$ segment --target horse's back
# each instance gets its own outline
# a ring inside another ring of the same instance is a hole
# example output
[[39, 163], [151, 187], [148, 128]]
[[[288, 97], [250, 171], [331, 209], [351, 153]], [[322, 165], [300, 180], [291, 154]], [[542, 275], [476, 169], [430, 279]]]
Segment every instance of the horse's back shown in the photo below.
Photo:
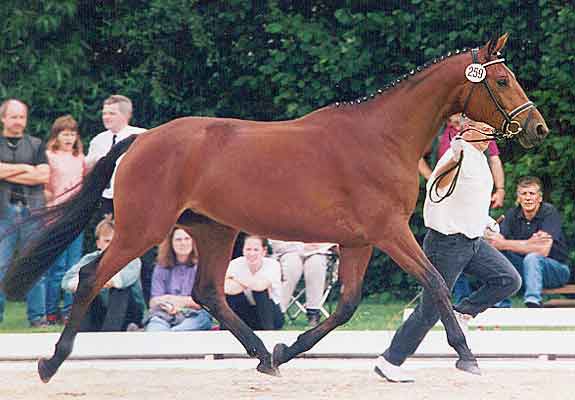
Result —
[[337, 220], [347, 235], [359, 235], [356, 220], [342, 210], [351, 208], [355, 202], [350, 194], [354, 185], [353, 170], [345, 161], [349, 158], [350, 148], [333, 137], [333, 132], [312, 118], [275, 122], [266, 122], [220, 118], [185, 117], [171, 121], [148, 132], [139, 138], [126, 156], [123, 175], [118, 177], [128, 186], [127, 193], [137, 192], [139, 197], [152, 195], [162, 200], [151, 199], [160, 207], [166, 202], [174, 203], [179, 213], [188, 209], [224, 224], [248, 231], [283, 238], [295, 233], [298, 238], [323, 239], [329, 241], [340, 239], [329, 225]]

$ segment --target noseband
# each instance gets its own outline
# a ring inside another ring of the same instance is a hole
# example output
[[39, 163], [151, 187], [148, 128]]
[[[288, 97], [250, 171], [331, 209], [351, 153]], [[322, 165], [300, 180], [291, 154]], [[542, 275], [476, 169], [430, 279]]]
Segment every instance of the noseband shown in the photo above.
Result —
[[[536, 108], [535, 104], [529, 101], [516, 108], [509, 113], [505, 110], [497, 99], [486, 78], [486, 67], [496, 64], [505, 62], [505, 58], [501, 58], [489, 61], [483, 64], [480, 63], [478, 55], [479, 49], [475, 48], [471, 50], [472, 60], [472, 64], [468, 65], [465, 71], [466, 78], [474, 84], [465, 101], [462, 115], [465, 116], [467, 107], [477, 83], [483, 83], [490, 97], [494, 103], [497, 109], [504, 119], [500, 132], [494, 129], [493, 133], [479, 132], [486, 136], [490, 136], [490, 139], [465, 140], [468, 142], [479, 142], [498, 139], [500, 138], [511, 139], [524, 130], [520, 123], [514, 119], [520, 114], [532, 108]], [[463, 157], [462, 153], [460, 158], [456, 164], [435, 178], [430, 187], [428, 193], [429, 200], [433, 203], [439, 203], [449, 197], [454, 192], [461, 168]], [[443, 179], [456, 168], [454, 178], [443, 196], [439, 192], [439, 183]], [[473, 128], [469, 128], [463, 131], [472, 130], [478, 130]]]
[[[483, 83], [490, 97], [494, 103], [497, 109], [504, 119], [501, 129], [501, 131], [495, 131], [492, 136], [495, 139], [501, 138], [510, 139], [519, 134], [523, 129], [520, 123], [515, 118], [520, 114], [532, 108], [536, 108], [535, 104], [529, 101], [516, 108], [509, 113], [505, 110], [495, 96], [493, 91], [489, 85], [486, 76], [486, 67], [496, 64], [505, 62], [505, 58], [501, 58], [487, 62], [482, 65], [479, 61], [478, 55], [479, 49], [475, 48], [471, 50], [472, 59], [472, 63], [467, 67], [465, 72], [467, 79], [473, 83]], [[471, 90], [464, 104], [463, 115], [465, 114], [467, 107], [476, 85], [473, 85]]]

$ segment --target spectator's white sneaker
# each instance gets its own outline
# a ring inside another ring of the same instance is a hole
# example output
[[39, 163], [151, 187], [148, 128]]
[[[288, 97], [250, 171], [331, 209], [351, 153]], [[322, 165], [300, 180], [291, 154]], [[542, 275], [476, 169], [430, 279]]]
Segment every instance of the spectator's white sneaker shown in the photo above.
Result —
[[468, 337], [468, 331], [469, 333], [468, 325], [469, 321], [473, 318], [471, 315], [461, 313], [455, 310], [454, 309], [454, 313], [457, 321], [466, 338]]
[[374, 370], [378, 375], [384, 378], [390, 382], [395, 382], [404, 383], [413, 382], [416, 380], [414, 378], [408, 375], [398, 366], [396, 366], [388, 362], [383, 356], [379, 356], [375, 365]]

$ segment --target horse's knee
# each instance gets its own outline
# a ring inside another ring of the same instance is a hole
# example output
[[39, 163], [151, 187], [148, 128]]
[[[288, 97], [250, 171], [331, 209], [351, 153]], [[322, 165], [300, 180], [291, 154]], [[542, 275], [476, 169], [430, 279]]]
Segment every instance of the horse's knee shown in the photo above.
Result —
[[435, 301], [445, 298], [450, 299], [450, 292], [441, 274], [437, 271], [430, 270], [428, 274], [428, 278], [426, 284], [424, 284], [425, 289], [431, 294]]

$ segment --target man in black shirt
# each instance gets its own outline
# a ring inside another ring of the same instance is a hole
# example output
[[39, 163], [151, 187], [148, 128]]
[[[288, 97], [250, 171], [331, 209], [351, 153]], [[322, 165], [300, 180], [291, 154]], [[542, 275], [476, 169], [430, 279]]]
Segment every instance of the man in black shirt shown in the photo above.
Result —
[[[25, 218], [30, 215], [30, 211], [44, 206], [44, 185], [49, 181], [49, 166], [46, 158], [44, 145], [40, 139], [25, 134], [28, 110], [27, 105], [17, 99], [10, 99], [3, 102], [0, 106], [0, 117], [3, 127], [0, 139], [0, 239], [0, 280], [2, 279], [11, 260], [16, 250], [22, 248], [30, 237], [34, 227], [19, 223]], [[30, 291], [27, 296], [27, 314], [31, 326], [45, 326], [45, 287], [42, 278]], [[0, 291], [0, 323], [3, 318], [5, 298], [4, 294]]]
[[520, 179], [517, 185], [517, 200], [518, 206], [507, 211], [501, 226], [501, 234], [492, 233], [489, 237], [491, 244], [504, 253], [519, 271], [522, 276], [525, 290], [524, 303], [529, 307], [540, 307], [542, 302], [542, 288], [553, 288], [563, 286], [570, 280], [570, 269], [567, 264], [568, 258], [568, 252], [564, 235], [561, 226], [561, 216], [554, 206], [542, 201], [542, 184], [539, 178], [527, 176]]

